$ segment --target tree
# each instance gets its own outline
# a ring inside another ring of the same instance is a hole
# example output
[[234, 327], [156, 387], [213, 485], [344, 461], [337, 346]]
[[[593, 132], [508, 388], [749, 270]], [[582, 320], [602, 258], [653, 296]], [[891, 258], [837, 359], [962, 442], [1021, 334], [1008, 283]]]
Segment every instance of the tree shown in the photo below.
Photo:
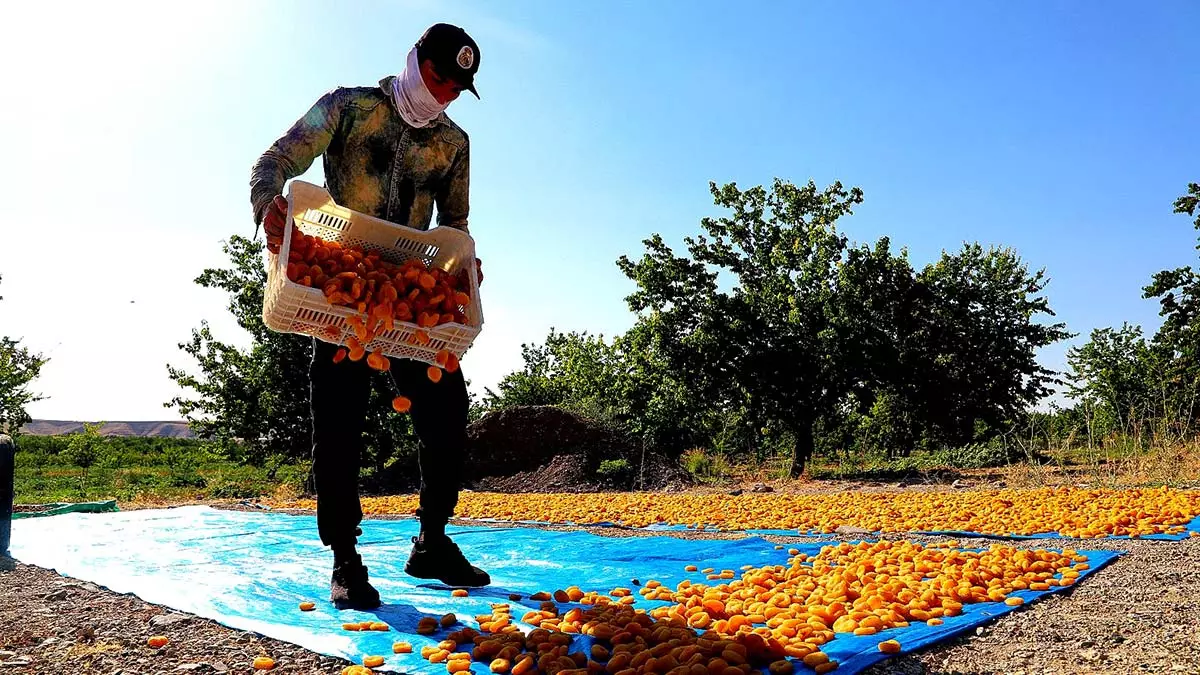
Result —
[[[847, 250], [847, 239], [835, 228], [835, 222], [863, 200], [861, 189], [845, 189], [839, 182], [821, 191], [811, 181], [802, 187], [777, 179], [769, 192], [761, 186], [742, 191], [735, 184], [709, 185], [716, 204], [732, 212], [724, 217], [702, 219], [703, 235], [685, 238], [688, 255], [678, 257], [658, 234], [644, 241], [646, 252], [637, 263], [622, 255], [617, 265], [639, 288], [626, 299], [645, 331], [651, 335], [676, 378], [714, 410], [747, 412], [747, 423], [762, 428], [768, 420], [781, 425], [795, 441], [790, 474], [798, 477], [813, 453], [813, 429], [819, 418], [831, 414], [850, 389], [850, 374], [842, 357], [856, 348], [838, 343], [844, 319], [839, 269]], [[725, 273], [732, 290], [722, 291], [718, 273]]]
[[6, 336], [0, 336], [0, 433], [15, 434], [32, 419], [26, 410], [28, 405], [46, 398], [31, 391], [30, 384], [40, 375], [41, 369], [48, 361], [40, 354], [35, 353], [20, 345], [20, 340]]
[[1111, 420], [1114, 430], [1130, 432], [1154, 417], [1154, 394], [1152, 381], [1154, 376], [1154, 359], [1140, 327], [1123, 324], [1120, 329], [1105, 328], [1093, 330], [1087, 344], [1069, 349], [1067, 358], [1070, 369], [1068, 394], [1089, 413], [1087, 421], [1090, 446], [1096, 434], [1108, 429], [1096, 429], [1095, 419]]
[[[198, 374], [168, 365], [169, 376], [191, 394], [174, 397], [166, 406], [178, 409], [201, 437], [215, 441], [219, 448], [241, 460], [260, 465], [275, 456], [295, 460], [307, 458], [311, 452], [311, 421], [308, 371], [311, 360], [311, 337], [280, 333], [268, 329], [261, 318], [266, 277], [262, 243], [235, 235], [223, 246], [232, 266], [205, 270], [195, 281], [203, 287], [224, 290], [230, 297], [228, 309], [252, 340], [246, 350], [217, 340], [206, 323], [192, 332], [191, 340], [178, 346], [198, 362]], [[371, 397], [366, 431], [367, 451], [362, 460], [364, 466], [380, 469], [399, 451], [410, 451], [415, 447], [408, 417], [392, 413], [386, 383], [380, 383]]]
[[926, 266], [916, 278], [922, 288], [904, 345], [903, 370], [911, 381], [919, 382], [908, 396], [921, 404], [923, 417], [939, 443], [955, 446], [966, 445], [1001, 430], [1007, 422], [1019, 418], [1029, 407], [1051, 393], [1051, 386], [1060, 382], [1055, 372], [1037, 363], [1037, 351], [1072, 336], [1062, 323], [1042, 323], [1043, 318], [1055, 316], [1043, 292], [1047, 283], [1044, 269], [1032, 272], [1013, 249], [987, 248], [972, 242], [954, 254], [944, 253], [938, 262]]
[[504, 377], [495, 390], [487, 389], [484, 401], [486, 408], [495, 409], [521, 405], [555, 405], [591, 418], [619, 425], [651, 446], [676, 449], [686, 434], [682, 432], [695, 419], [688, 404], [678, 384], [657, 357], [647, 332], [635, 329], [611, 341], [583, 332], [562, 333], [552, 329], [543, 344], [522, 345], [523, 368]]
[[69, 436], [66, 453], [68, 460], [74, 465], [82, 470], [80, 486], [80, 496], [86, 495], [90, 470], [101, 458], [104, 443], [104, 439], [99, 432], [104, 423], [99, 421], [98, 423], [84, 423], [84, 430]]
[[[1162, 399], [1167, 415], [1181, 434], [1191, 433], [1194, 404], [1200, 388], [1200, 276], [1192, 266], [1157, 272], [1143, 291], [1143, 298], [1158, 298], [1163, 322], [1153, 339], [1154, 349], [1166, 363], [1163, 376], [1165, 383]], [[1194, 216], [1193, 227], [1200, 231], [1200, 184], [1190, 183], [1186, 194], [1174, 201], [1174, 213]]]

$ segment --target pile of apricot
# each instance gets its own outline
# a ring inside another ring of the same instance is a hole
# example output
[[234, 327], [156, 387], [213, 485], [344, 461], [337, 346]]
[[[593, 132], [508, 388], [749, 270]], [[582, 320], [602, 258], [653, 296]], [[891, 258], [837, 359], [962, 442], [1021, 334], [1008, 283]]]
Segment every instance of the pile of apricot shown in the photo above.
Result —
[[[1200, 514], [1200, 492], [1165, 488], [1123, 490], [1062, 488], [987, 490], [973, 491], [810, 494], [802, 495], [777, 493], [734, 495], [645, 493], [547, 494], [525, 497], [508, 494], [472, 492], [461, 494], [456, 515], [463, 518], [562, 523], [618, 522], [633, 527], [661, 524], [715, 527], [722, 530], [780, 529], [806, 533], [833, 533], [842, 525], [877, 532], [964, 531], [993, 535], [1027, 535], [1051, 532], [1074, 538], [1092, 538], [1121, 535], [1175, 534], [1185, 532], [1187, 523]], [[417, 506], [417, 496], [363, 497], [363, 510], [369, 514], [412, 513]], [[303, 500], [284, 505], [315, 509], [315, 501]]]

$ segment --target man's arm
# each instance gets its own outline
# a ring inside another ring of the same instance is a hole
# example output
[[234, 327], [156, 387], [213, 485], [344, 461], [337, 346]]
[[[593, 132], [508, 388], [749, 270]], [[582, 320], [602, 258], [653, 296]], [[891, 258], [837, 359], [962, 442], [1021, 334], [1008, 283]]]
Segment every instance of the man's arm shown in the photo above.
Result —
[[468, 232], [469, 200], [469, 141], [457, 154], [448, 174], [434, 197], [438, 212], [437, 225], [451, 227]]
[[280, 195], [287, 180], [304, 173], [311, 165], [313, 161], [327, 149], [337, 127], [341, 112], [340, 105], [335, 89], [323, 95], [302, 118], [296, 121], [286, 134], [275, 142], [253, 165], [250, 178], [251, 202], [256, 226], [262, 224], [263, 219], [275, 196]]

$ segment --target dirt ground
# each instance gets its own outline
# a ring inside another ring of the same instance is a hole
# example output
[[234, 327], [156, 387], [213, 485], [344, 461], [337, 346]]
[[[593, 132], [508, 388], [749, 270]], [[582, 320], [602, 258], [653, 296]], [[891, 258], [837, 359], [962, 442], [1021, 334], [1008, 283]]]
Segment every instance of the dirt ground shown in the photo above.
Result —
[[[1200, 673], [1200, 538], [1178, 542], [1122, 541], [1006, 542], [1016, 547], [1063, 546], [1081, 549], [1117, 549], [1128, 553], [1066, 592], [1055, 594], [1007, 615], [969, 635], [891, 659], [867, 671], [872, 675], [891, 673], [990, 673], [1020, 675], [1039, 673]], [[102, 673], [112, 675], [171, 673], [249, 673], [254, 656], [269, 655], [277, 661], [275, 672], [301, 674], [338, 673], [347, 663], [279, 641], [231, 629], [201, 618], [182, 614], [39, 568], [11, 562], [0, 566], [0, 673]], [[159, 651], [145, 646], [150, 635], [166, 635], [172, 642]], [[645, 533], [600, 528], [591, 531], [604, 536], [639, 536]], [[994, 540], [960, 539], [962, 546], [989, 546]], [[734, 537], [738, 534], [708, 534], [679, 536]], [[804, 538], [768, 537], [781, 543]], [[939, 538], [911, 536], [914, 541], [935, 541]]]

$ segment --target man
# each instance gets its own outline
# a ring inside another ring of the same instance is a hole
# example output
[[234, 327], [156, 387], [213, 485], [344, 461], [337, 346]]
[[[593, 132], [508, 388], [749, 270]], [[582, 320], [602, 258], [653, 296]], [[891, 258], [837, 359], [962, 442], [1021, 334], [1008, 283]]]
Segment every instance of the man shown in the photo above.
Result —
[[[288, 202], [280, 195], [286, 181], [305, 172], [318, 155], [323, 156], [326, 185], [338, 205], [421, 230], [428, 229], [436, 205], [438, 226], [468, 230], [469, 144], [467, 135], [443, 113], [464, 89], [478, 96], [473, 80], [481, 62], [478, 46], [462, 28], [440, 23], [428, 29], [409, 53], [403, 73], [383, 79], [377, 87], [338, 88], [328, 92], [254, 163], [250, 184], [255, 219], [266, 232], [268, 248], [277, 252], [283, 237]], [[332, 362], [337, 346], [314, 339], [310, 376], [318, 530], [323, 543], [333, 550], [331, 599], [339, 608], [375, 608], [381, 602], [355, 549], [362, 513], [358, 493], [358, 476], [366, 413], [371, 389], [371, 371], [365, 362]], [[456, 586], [484, 586], [491, 582], [486, 572], [472, 566], [443, 531], [457, 503], [469, 403], [462, 371], [446, 372], [438, 384], [428, 380], [425, 363], [396, 359], [391, 368], [396, 389], [411, 400], [412, 424], [421, 441], [420, 533], [406, 566], [407, 574]]]

